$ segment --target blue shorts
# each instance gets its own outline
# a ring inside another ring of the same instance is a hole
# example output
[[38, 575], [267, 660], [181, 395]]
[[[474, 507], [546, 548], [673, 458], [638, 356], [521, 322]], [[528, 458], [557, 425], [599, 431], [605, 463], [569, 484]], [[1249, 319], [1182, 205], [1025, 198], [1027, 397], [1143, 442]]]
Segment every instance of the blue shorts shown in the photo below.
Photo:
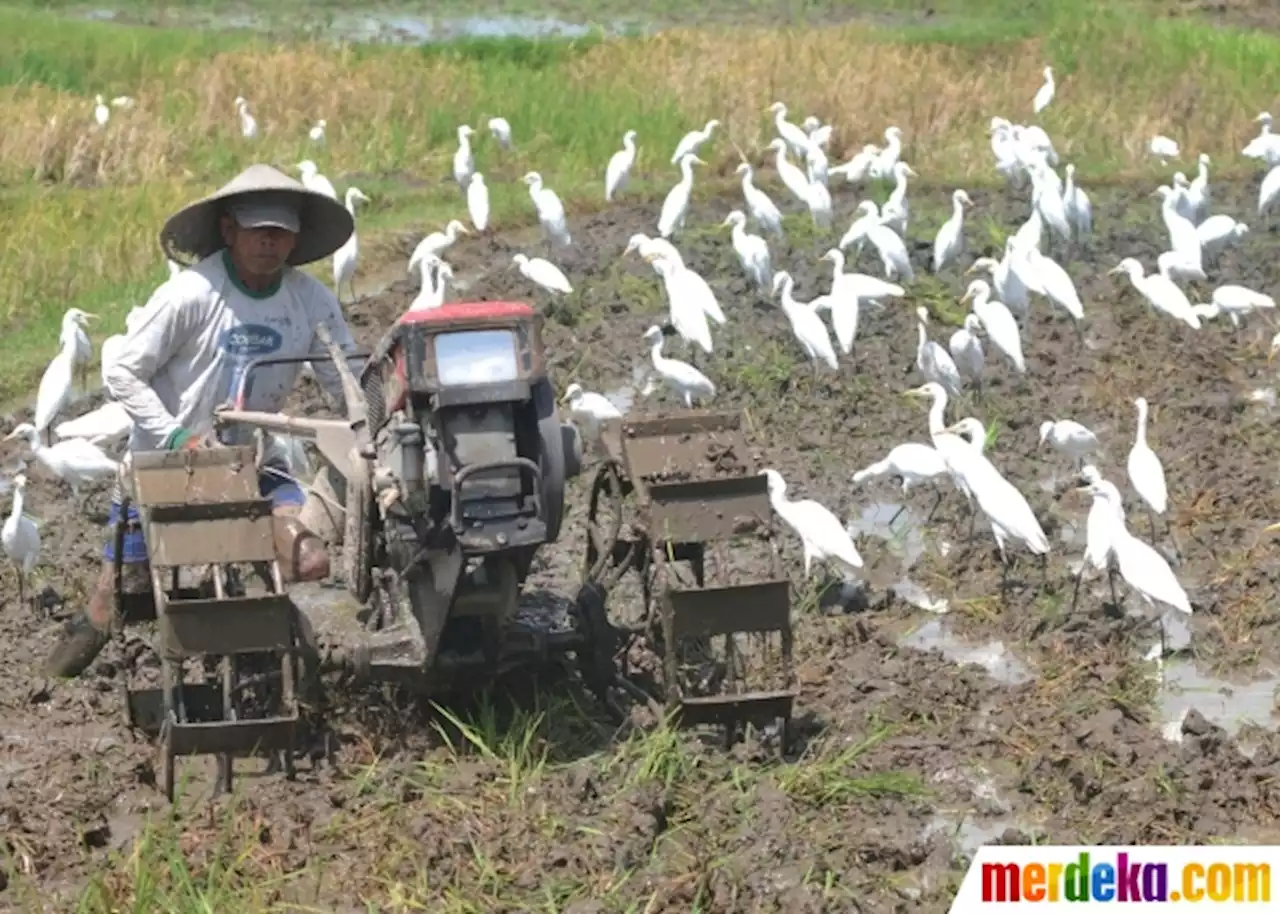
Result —
[[[305, 496], [298, 484], [264, 468], [259, 475], [259, 486], [262, 497], [271, 499], [274, 508], [290, 506], [301, 507], [305, 501]], [[137, 509], [131, 504], [128, 509], [124, 539], [124, 552], [123, 563], [128, 564], [144, 563], [149, 559]], [[120, 516], [120, 502], [112, 502], [107, 523], [108, 533], [103, 554], [107, 561], [115, 561], [116, 525]]]

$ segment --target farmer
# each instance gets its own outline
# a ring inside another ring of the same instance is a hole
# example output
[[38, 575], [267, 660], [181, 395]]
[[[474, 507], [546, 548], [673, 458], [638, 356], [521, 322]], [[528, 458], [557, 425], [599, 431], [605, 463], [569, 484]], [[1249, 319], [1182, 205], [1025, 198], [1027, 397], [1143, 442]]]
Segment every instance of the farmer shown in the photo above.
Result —
[[[254, 164], [215, 193], [184, 208], [166, 222], [159, 240], [171, 260], [196, 260], [157, 289], [123, 344], [121, 356], [105, 371], [107, 389], [133, 419], [129, 451], [195, 448], [219, 443], [227, 445], [246, 443], [246, 429], [232, 429], [212, 441], [214, 409], [234, 399], [249, 362], [262, 356], [301, 357], [326, 353], [313, 330], [323, 320], [343, 350], [354, 351], [354, 341], [334, 295], [319, 281], [294, 267], [327, 257], [343, 245], [354, 231], [353, 218], [339, 202], [310, 190], [272, 167]], [[325, 543], [296, 518], [306, 498], [297, 483], [264, 467], [259, 490], [274, 503], [275, 547], [286, 580], [317, 580], [328, 576], [329, 560]], [[104, 551], [104, 562], [84, 612], [70, 620], [47, 665], [49, 676], [75, 677], [84, 671], [105, 645], [115, 614], [114, 533], [110, 532]], [[300, 364], [261, 367], [250, 377], [243, 409], [278, 411], [294, 385]], [[121, 584], [127, 593], [147, 593], [151, 588], [146, 547], [135, 508], [128, 508]], [[344, 400], [337, 370], [330, 361], [311, 365], [319, 383], [341, 404]], [[112, 498], [107, 528], [114, 531], [128, 480], [127, 460]]]

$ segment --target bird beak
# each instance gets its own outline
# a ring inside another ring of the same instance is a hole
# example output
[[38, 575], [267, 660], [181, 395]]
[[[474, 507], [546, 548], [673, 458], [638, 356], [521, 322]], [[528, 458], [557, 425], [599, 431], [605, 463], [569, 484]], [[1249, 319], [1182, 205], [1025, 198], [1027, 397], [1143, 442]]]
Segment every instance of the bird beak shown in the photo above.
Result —
[[943, 433], [958, 434], [960, 427], [957, 425], [952, 425], [945, 427], [942, 431]]
[[91, 320], [98, 320], [99, 316], [93, 313], [83, 312], [83, 318]]
[[1122, 267], [1118, 266], [1108, 271], [1108, 275], [1116, 274], [1122, 271]]
[[976, 261], [971, 267], [966, 270], [964, 275], [967, 275], [976, 271], [978, 268]]
[[19, 433], [16, 429], [15, 431], [6, 436], [4, 440], [9, 441], [7, 440], [12, 440], [17, 437]]
[[1265, 533], [1280, 532], [1280, 522], [1274, 523], [1264, 528], [1263, 531]]

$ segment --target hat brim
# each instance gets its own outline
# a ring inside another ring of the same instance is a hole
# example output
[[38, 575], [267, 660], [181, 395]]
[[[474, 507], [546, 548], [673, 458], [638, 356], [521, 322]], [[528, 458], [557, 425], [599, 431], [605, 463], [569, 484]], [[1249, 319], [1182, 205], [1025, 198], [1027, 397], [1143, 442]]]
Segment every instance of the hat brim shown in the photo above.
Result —
[[[160, 234], [160, 244], [166, 256], [184, 265], [190, 265], [226, 247], [221, 230], [221, 218], [231, 204], [260, 195], [289, 195], [296, 201], [300, 226], [294, 248], [286, 263], [292, 266], [299, 266], [328, 257], [345, 244], [354, 231], [354, 220], [344, 205], [324, 194], [309, 190], [281, 173], [269, 170], [284, 180], [263, 182], [266, 186], [237, 188], [238, 178], [219, 191], [182, 209], [167, 220]], [[254, 169], [268, 170], [268, 166], [254, 166]]]

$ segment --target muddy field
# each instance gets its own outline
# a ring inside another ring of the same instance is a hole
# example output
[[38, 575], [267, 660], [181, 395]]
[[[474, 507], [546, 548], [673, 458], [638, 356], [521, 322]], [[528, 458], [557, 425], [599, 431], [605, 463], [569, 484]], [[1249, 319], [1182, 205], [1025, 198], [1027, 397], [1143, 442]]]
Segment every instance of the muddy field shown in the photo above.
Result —
[[[930, 521], [934, 493], [922, 488], [904, 500], [892, 479], [853, 488], [850, 476], [904, 440], [926, 441], [926, 406], [900, 394], [918, 383], [914, 305], [931, 308], [930, 337], [944, 343], [959, 323], [964, 282], [954, 271], [936, 280], [925, 269], [949, 189], [911, 191], [913, 259], [920, 275], [907, 302], [863, 313], [855, 367], [814, 379], [777, 304], [751, 293], [719, 221], [739, 199], [697, 203], [680, 246], [687, 264], [709, 278], [728, 317], [706, 368], [720, 389], [713, 406], [748, 410], [761, 463], [781, 471], [793, 497], [816, 497], [858, 528], [867, 585], [844, 597], [802, 578], [798, 540], [783, 536], [795, 589], [801, 720], [792, 757], [780, 766], [755, 742], [727, 753], [696, 738], [619, 733], [570, 682], [545, 683], [536, 702], [545, 716], [531, 748], [511, 744], [530, 711], [494, 723], [493, 753], [456, 758], [425, 720], [362, 692], [341, 703], [339, 767], [302, 768], [296, 784], [275, 776], [243, 779], [239, 801], [190, 799], [181, 843], [198, 865], [225, 841], [268, 898], [345, 912], [416, 897], [447, 911], [945, 911], [970, 853], [983, 842], [1182, 843], [1218, 837], [1273, 842], [1280, 839], [1280, 741], [1270, 729], [1277, 639], [1278, 546], [1259, 531], [1280, 516], [1273, 458], [1280, 443], [1270, 400], [1251, 394], [1274, 383], [1265, 358], [1273, 327], [1256, 318], [1237, 334], [1224, 318], [1197, 332], [1149, 312], [1125, 279], [1105, 274], [1127, 255], [1151, 268], [1166, 239], [1149, 187], [1094, 191], [1095, 237], [1069, 261], [1088, 319], [1083, 346], [1067, 320], [1037, 299], [1025, 335], [1027, 378], [1017, 379], [988, 342], [987, 390], [981, 402], [960, 403], [947, 418], [975, 414], [997, 433], [987, 453], [1029, 499], [1053, 545], [1046, 574], [1022, 552], [1002, 596], [999, 558], [983, 527], [969, 542], [963, 499], [948, 489]], [[44, 683], [38, 671], [67, 606], [21, 607], [7, 572], [0, 636], [9, 647], [0, 677], [0, 827], [8, 852], [0, 908], [57, 908], [129, 849], [158, 798], [149, 749], [120, 727], [116, 677], [122, 655], [113, 644], [78, 683]], [[1131, 529], [1147, 537], [1149, 526], [1124, 473], [1139, 395], [1152, 403], [1150, 439], [1166, 466], [1171, 508], [1156, 535], [1194, 603], [1189, 647], [1165, 664], [1163, 688], [1140, 658], [1154, 638], [1151, 624], [1110, 604], [1105, 579], [1094, 578], [1071, 600], [1088, 505], [1066, 460], [1037, 447], [1040, 421], [1071, 416], [1095, 429], [1105, 445], [1099, 468], [1124, 491]], [[673, 408], [665, 393], [635, 395], [648, 356], [640, 335], [664, 314], [657, 278], [639, 258], [619, 259], [632, 232], [653, 232], [657, 206], [620, 207], [572, 225], [575, 249], [557, 259], [577, 291], [545, 308], [555, 381], [633, 399], [636, 414]], [[94, 571], [102, 534], [41, 471], [34, 471], [28, 510], [43, 520], [44, 580], [74, 606]], [[460, 299], [529, 299], [531, 290], [511, 263], [513, 252], [547, 253], [533, 232], [465, 241], [449, 251]], [[538, 563], [537, 586], [572, 596], [582, 549], [583, 479], [572, 485], [568, 529]], [[831, 266], [817, 259], [830, 245], [798, 221], [773, 260], [796, 276], [796, 298], [806, 301], [827, 290]], [[971, 250], [988, 253], [1028, 211], [1011, 193], [976, 191], [966, 230]], [[1275, 289], [1274, 233], [1256, 224], [1244, 247], [1226, 255], [1210, 279]], [[408, 281], [368, 297], [349, 312], [359, 337], [371, 342], [417, 293]], [[1213, 185], [1214, 209], [1253, 222], [1256, 182]], [[94, 886], [108, 898], [127, 880], [120, 870]], [[858, 196], [840, 192], [841, 231]], [[218, 812], [230, 801], [241, 806], [230, 827]], [[97, 493], [89, 514], [105, 513], [105, 493]], [[859, 265], [880, 275], [870, 250]]]

